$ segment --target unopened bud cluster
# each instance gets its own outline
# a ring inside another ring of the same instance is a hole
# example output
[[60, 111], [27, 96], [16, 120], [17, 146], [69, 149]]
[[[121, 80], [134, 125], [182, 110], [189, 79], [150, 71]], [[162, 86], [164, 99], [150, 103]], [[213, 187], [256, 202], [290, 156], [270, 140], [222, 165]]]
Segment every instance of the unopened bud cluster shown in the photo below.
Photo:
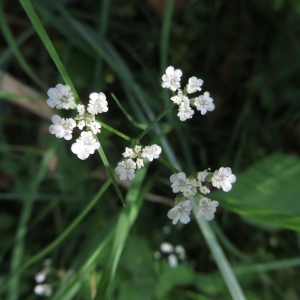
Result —
[[[202, 79], [198, 79], [194, 76], [190, 78], [184, 90], [180, 90], [181, 85], [180, 81], [181, 81], [182, 72], [179, 68], [175, 70], [173, 66], [170, 66], [166, 69], [166, 73], [162, 77], [162, 87], [170, 89], [174, 94], [171, 100], [180, 107], [177, 115], [180, 119], [182, 121], [189, 119], [194, 115], [194, 111], [190, 106], [195, 106], [198, 111], [200, 111], [203, 116], [208, 111], [214, 111], [215, 106], [209, 92], [206, 92], [198, 97], [193, 98], [189, 99], [188, 94], [194, 93], [202, 90], [203, 81]], [[177, 96], [175, 93], [177, 90]]]
[[[123, 156], [128, 159], [126, 159], [123, 161], [119, 162], [116, 168], [115, 167], [115, 172], [120, 176], [120, 180], [130, 179], [130, 180], [134, 179], [135, 175], [135, 169], [137, 168], [139, 169], [144, 166], [144, 161], [142, 159], [147, 158], [150, 162], [158, 158], [162, 151], [161, 147], [155, 144], [153, 145], [142, 148], [142, 146], [138, 145], [135, 146], [134, 149], [125, 147], [125, 153], [124, 151]], [[136, 161], [133, 160], [136, 159]]]

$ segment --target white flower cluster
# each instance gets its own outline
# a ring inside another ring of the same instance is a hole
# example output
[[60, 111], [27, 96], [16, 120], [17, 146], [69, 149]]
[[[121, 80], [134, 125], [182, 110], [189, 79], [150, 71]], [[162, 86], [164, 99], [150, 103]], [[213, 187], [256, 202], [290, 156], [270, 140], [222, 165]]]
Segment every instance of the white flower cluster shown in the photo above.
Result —
[[233, 183], [237, 180], [230, 168], [221, 167], [220, 169], [212, 173], [207, 170], [194, 174], [188, 178], [187, 178], [185, 173], [181, 172], [171, 175], [170, 180], [172, 184], [171, 186], [174, 193], [179, 193], [175, 199], [175, 205], [167, 214], [168, 218], [173, 219], [172, 223], [175, 224], [180, 220], [181, 223], [186, 224], [190, 221], [190, 215], [192, 208], [191, 201], [185, 198], [194, 195], [198, 206], [197, 218], [203, 217], [208, 221], [212, 220], [216, 211], [216, 208], [219, 204], [219, 202], [203, 196], [211, 191], [207, 187], [202, 185], [203, 181], [211, 182], [214, 187], [221, 188], [226, 192], [230, 191]]
[[101, 124], [95, 120], [95, 115], [108, 111], [108, 103], [105, 94], [101, 92], [99, 93], [91, 93], [89, 97], [90, 98], [86, 112], [85, 106], [80, 104], [76, 105], [70, 86], [66, 85], [58, 84], [54, 88], [50, 88], [47, 93], [48, 97], [47, 103], [51, 108], [64, 109], [73, 109], [77, 108], [78, 114], [75, 118], [62, 118], [56, 114], [52, 118], [53, 125], [50, 125], [49, 129], [50, 133], [55, 135], [58, 138], [63, 138], [67, 140], [72, 139], [72, 135], [73, 129], [77, 126], [81, 131], [85, 126], [88, 131], [83, 131], [80, 136], [72, 146], [71, 149], [73, 153], [77, 155], [79, 159], [83, 160], [88, 158], [90, 154], [93, 154], [95, 150], [99, 149], [100, 143], [92, 136], [95, 134], [100, 133]]
[[[120, 180], [124, 180], [127, 178], [131, 179], [130, 180], [134, 179], [135, 175], [134, 173], [136, 168], [140, 169], [140, 168], [144, 166], [143, 158], [147, 158], [150, 162], [154, 160], [152, 159], [157, 159], [162, 151], [161, 147], [155, 144], [153, 145], [142, 148], [142, 146], [138, 145], [135, 146], [134, 149], [125, 147], [125, 153], [124, 151], [123, 156], [128, 159], [126, 159], [123, 161], [119, 162], [116, 168], [115, 167], [115, 172], [120, 176]], [[133, 160], [136, 159], [136, 161]]]
[[[177, 245], [175, 248], [172, 244], [165, 242], [163, 242], [160, 246], [160, 248], [161, 252], [167, 254], [168, 256], [168, 262], [170, 267], [172, 268], [176, 268], [178, 265], [178, 259], [183, 262], [186, 258], [186, 252], [184, 248], [180, 245]], [[154, 253], [154, 257], [157, 259], [161, 258], [161, 254], [158, 250]]]
[[34, 292], [36, 295], [50, 297], [52, 294], [52, 289], [51, 285], [47, 284], [40, 284], [43, 283], [46, 279], [46, 278], [50, 271], [51, 263], [52, 262], [51, 259], [47, 258], [49, 259], [44, 260], [44, 266], [43, 270], [36, 274], [34, 278], [36, 279], [34, 280], [38, 283], [34, 288]]
[[[194, 76], [189, 79], [187, 86], [183, 89], [185, 90], [180, 90], [181, 85], [180, 81], [181, 81], [182, 72], [179, 68], [175, 70], [173, 66], [169, 66], [166, 70], [166, 73], [162, 77], [162, 87], [170, 89], [174, 95], [171, 99], [173, 102], [179, 106], [179, 111], [177, 115], [180, 119], [182, 121], [189, 119], [194, 115], [194, 111], [191, 107], [191, 105], [196, 107], [196, 108], [203, 115], [207, 113], [207, 111], [214, 111], [215, 106], [209, 92], [206, 92], [198, 97], [193, 98], [189, 99], [187, 95], [202, 90], [203, 80], [195, 78]], [[177, 91], [177, 95], [173, 92]]]

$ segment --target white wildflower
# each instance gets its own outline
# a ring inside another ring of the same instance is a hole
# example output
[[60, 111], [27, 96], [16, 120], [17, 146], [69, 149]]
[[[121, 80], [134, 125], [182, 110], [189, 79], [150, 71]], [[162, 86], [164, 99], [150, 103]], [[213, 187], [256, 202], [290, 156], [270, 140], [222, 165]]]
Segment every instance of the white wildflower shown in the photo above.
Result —
[[134, 149], [135, 154], [137, 155], [141, 152], [142, 146], [138, 145], [136, 145]]
[[85, 124], [84, 120], [79, 121], [77, 124], [77, 126], [81, 131], [85, 125]]
[[203, 80], [199, 79], [197, 79], [197, 78], [193, 76], [194, 77], [189, 78], [189, 81], [187, 85], [187, 92], [189, 93], [193, 93], [199, 91], [203, 90], [202, 89], [201, 87], [203, 83]]
[[204, 172], [198, 172], [198, 173], [197, 177], [200, 182], [204, 182], [208, 174], [208, 172], [206, 172], [210, 169], [206, 170], [202, 171]]
[[174, 249], [172, 245], [169, 243], [165, 242], [161, 244], [160, 247], [161, 251], [164, 253], [172, 253]]
[[173, 66], [169, 66], [166, 70], [166, 75], [165, 73], [162, 77], [163, 82], [162, 83], [162, 87], [164, 88], [168, 88], [173, 91], [175, 91], [180, 88], [180, 82], [182, 74], [182, 72], [180, 69], [176, 69], [176, 71]]
[[178, 265], [178, 261], [177, 257], [173, 254], [170, 254], [168, 257], [169, 266], [172, 268], [176, 268]]
[[76, 106], [73, 94], [72, 94], [70, 86], [66, 85], [58, 84], [54, 88], [50, 88], [47, 92], [47, 94], [49, 97], [47, 100], [47, 104], [52, 108], [56, 107], [58, 109], [72, 109], [76, 107]]
[[133, 150], [133, 149], [126, 147], [125, 150], [126, 151], [122, 154], [124, 157], [135, 158], [136, 156]]
[[104, 93], [100, 92], [101, 93], [91, 93], [89, 97], [90, 97], [90, 99], [87, 110], [90, 114], [95, 115], [99, 113], [107, 112], [108, 110], [108, 106], [107, 108], [108, 103], [106, 99], [106, 97]]
[[[96, 122], [95, 117], [95, 116], [88, 113], [83, 113], [81, 116], [80, 114], [75, 117], [75, 120], [78, 121], [77, 126], [80, 130], [82, 130], [84, 126], [96, 128], [101, 128], [101, 126], [99, 127], [100, 126], [93, 124]], [[100, 125], [99, 122], [98, 124]]]
[[49, 129], [50, 133], [55, 135], [58, 138], [62, 138], [62, 137], [67, 140], [70, 140], [72, 137], [72, 132], [74, 127], [76, 127], [76, 123], [74, 119], [70, 118], [66, 119], [59, 117], [61, 116], [55, 115], [51, 118], [53, 125], [50, 125]]
[[169, 218], [173, 220], [172, 223], [173, 224], [175, 225], [180, 220], [181, 223], [186, 224], [190, 221], [190, 217], [189, 216], [191, 212], [192, 208], [191, 204], [189, 200], [185, 200], [187, 201], [182, 201], [180, 202], [170, 210], [169, 211], [167, 215], [168, 217]]
[[71, 149], [72, 152], [77, 155], [79, 159], [84, 160], [88, 158], [90, 154], [93, 154], [95, 150], [96, 150], [100, 148], [100, 143], [96, 141], [96, 140], [91, 132], [82, 132], [80, 136], [76, 141], [76, 143], [72, 144]]
[[78, 105], [77, 106], [77, 110], [79, 115], [82, 116], [84, 115], [85, 111], [85, 106], [80, 104]]
[[189, 105], [189, 101], [188, 97], [183, 94], [182, 90], [178, 90], [178, 92], [176, 96], [171, 97], [171, 99], [175, 104], [179, 105], [183, 102], [188, 103]]
[[144, 166], [143, 159], [137, 158], [136, 163], [138, 169], [139, 169]]
[[40, 283], [44, 282], [47, 276], [47, 272], [44, 270], [36, 274], [34, 278], [36, 279], [34, 280], [38, 283]]
[[179, 172], [179, 173], [171, 175], [170, 178], [170, 180], [172, 184], [171, 186], [174, 193], [183, 192], [188, 192], [191, 188], [191, 186], [187, 180], [186, 175], [184, 172]]
[[194, 114], [194, 110], [191, 109], [188, 102], [182, 102], [179, 107], [179, 111], [177, 115], [180, 119], [182, 121], [186, 121], [188, 119], [192, 118], [193, 114]]
[[183, 191], [184, 198], [185, 197], [187, 197], [196, 195], [197, 191], [197, 187], [199, 186], [199, 181], [198, 183], [196, 179], [191, 179], [187, 178], [186, 180], [186, 184], [190, 186], [189, 190]]
[[136, 168], [136, 163], [130, 158], [126, 160], [118, 163], [117, 168], [116, 166], [115, 171], [119, 176], [120, 174], [120, 180], [124, 180], [128, 177], [130, 180], [134, 179], [135, 175], [134, 173]]
[[215, 171], [212, 178], [211, 177], [212, 184], [213, 186], [218, 188], [218, 189], [222, 187], [223, 191], [227, 192], [231, 190], [232, 188], [232, 182], [233, 184], [236, 180], [236, 178], [234, 174], [232, 174], [232, 172], [231, 168], [227, 167], [226, 168], [222, 167], [220, 169]]
[[153, 159], [157, 159], [159, 156], [162, 150], [161, 147], [155, 144], [151, 146], [147, 146], [142, 149], [142, 154], [140, 155], [144, 158], [146, 158], [150, 161], [153, 161]]
[[211, 192], [210, 191], [206, 186], [200, 186], [199, 188], [201, 193], [203, 194], [207, 194]]
[[219, 204], [219, 202], [214, 200], [212, 201], [211, 199], [204, 197], [200, 199], [198, 206], [198, 210], [197, 217], [199, 218], [203, 217], [208, 221], [212, 220], [214, 217], [214, 213], [216, 212], [216, 208]]
[[101, 126], [100, 123], [99, 123], [95, 121], [91, 123], [89, 127], [90, 127], [90, 128], [94, 135], [95, 134], [99, 133], [102, 131], [100, 130]]
[[204, 94], [200, 96], [195, 98], [195, 100], [194, 104], [199, 112], [200, 110], [202, 115], [206, 114], [207, 111], [213, 111], [215, 108], [215, 104], [214, 106], [213, 100], [210, 96], [210, 94], [209, 92], [205, 92]]
[[52, 289], [50, 285], [44, 284], [39, 284], [35, 286], [34, 291], [34, 292], [36, 295], [50, 297], [52, 294]]

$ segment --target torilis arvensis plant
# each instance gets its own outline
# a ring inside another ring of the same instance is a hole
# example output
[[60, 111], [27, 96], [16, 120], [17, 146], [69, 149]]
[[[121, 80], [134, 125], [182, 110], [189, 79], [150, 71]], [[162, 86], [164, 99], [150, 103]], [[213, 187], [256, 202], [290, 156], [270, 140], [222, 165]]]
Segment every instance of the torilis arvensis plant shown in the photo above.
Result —
[[[51, 108], [64, 109], [77, 109], [77, 116], [74, 118], [62, 118], [56, 114], [52, 118], [53, 123], [49, 128], [50, 133], [59, 138], [72, 139], [73, 128], [78, 127], [81, 131], [80, 137], [71, 145], [71, 151], [78, 156], [79, 159], [84, 160], [100, 148], [100, 144], [94, 136], [100, 132], [101, 125], [99, 121], [94, 117], [98, 114], [103, 113], [108, 111], [108, 103], [104, 93], [91, 93], [89, 97], [90, 98], [87, 109], [83, 104], [76, 104], [71, 88], [67, 85], [57, 84], [54, 88], [50, 88], [47, 93], [49, 97], [47, 103]], [[172, 219], [172, 223], [175, 224], [179, 221], [186, 225], [190, 220], [190, 215], [192, 208], [191, 201], [189, 197], [194, 196], [198, 209], [196, 216], [199, 218], [204, 218], [209, 221], [213, 219], [216, 208], [219, 204], [218, 201], [212, 200], [206, 196], [211, 191], [203, 184], [208, 181], [216, 188], [221, 188], [226, 192], [230, 191], [236, 178], [229, 167], [222, 167], [212, 173], [209, 169], [197, 172], [188, 177], [184, 172], [177, 172], [171, 175], [170, 179], [172, 191], [176, 194], [174, 206], [167, 214], [168, 218]], [[181, 85], [182, 70], [169, 66], [162, 78], [162, 87], [170, 89], [174, 95], [169, 99], [178, 106], [178, 116], [181, 121], [185, 121], [194, 115], [193, 105], [203, 115], [210, 111], [214, 110], [215, 106], [209, 92], [194, 98], [189, 98], [189, 94], [202, 91], [203, 80], [191, 77], [183, 90], [180, 89]], [[162, 149], [159, 145], [143, 146], [137, 141], [132, 148], [126, 147], [123, 154], [124, 159], [116, 165], [115, 171], [119, 176], [121, 181], [127, 179], [133, 180], [135, 177], [135, 170], [144, 167], [144, 158], [151, 162], [160, 156]]]

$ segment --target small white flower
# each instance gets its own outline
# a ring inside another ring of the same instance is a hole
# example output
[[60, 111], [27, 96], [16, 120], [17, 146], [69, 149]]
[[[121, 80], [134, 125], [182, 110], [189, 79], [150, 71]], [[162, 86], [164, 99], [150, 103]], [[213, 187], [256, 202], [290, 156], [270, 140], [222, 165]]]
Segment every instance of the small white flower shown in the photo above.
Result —
[[169, 243], [165, 242], [161, 244], [160, 247], [161, 251], [164, 253], [172, 253], [174, 249], [173, 250], [173, 246]]
[[116, 166], [115, 171], [119, 176], [120, 174], [120, 180], [124, 180], [128, 177], [130, 180], [134, 179], [135, 175], [134, 173], [136, 168], [136, 163], [130, 158], [126, 160], [118, 163], [117, 168]]
[[204, 94], [200, 96], [195, 98], [195, 100], [194, 104], [199, 112], [200, 110], [202, 115], [203, 115], [207, 113], [207, 111], [213, 111], [215, 108], [215, 104], [214, 106], [213, 100], [210, 96], [210, 94], [209, 92], [205, 92]]
[[169, 266], [172, 268], [176, 268], [178, 265], [178, 261], [177, 257], [173, 254], [169, 255], [168, 258]]
[[126, 151], [122, 154], [124, 157], [135, 158], [136, 156], [133, 150], [133, 149], [126, 147], [125, 150]]
[[211, 199], [204, 197], [199, 201], [197, 217], [198, 218], [204, 217], [208, 222], [214, 218], [214, 213], [216, 212], [216, 208], [219, 204], [219, 202], [214, 200], [212, 201]]
[[95, 115], [99, 113], [107, 112], [108, 110], [108, 106], [107, 108], [108, 102], [106, 101], [106, 97], [104, 93], [100, 92], [101, 93], [91, 93], [89, 97], [90, 97], [90, 99], [87, 110], [90, 114]]
[[84, 115], [85, 111], [85, 106], [80, 104], [78, 105], [77, 106], [77, 110], [79, 115], [82, 116]]
[[180, 119], [181, 121], [185, 121], [186, 120], [192, 118], [193, 114], [194, 114], [194, 110], [191, 109], [188, 102], [182, 102], [179, 107], [179, 111], [177, 115]]
[[47, 276], [47, 272], [46, 271], [42, 271], [38, 273], [37, 273], [34, 278], [36, 279], [34, 280], [38, 283], [40, 283], [44, 282]]
[[185, 200], [187, 201], [182, 201], [180, 202], [170, 210], [169, 209], [168, 215], [167, 213], [168, 218], [173, 219], [172, 224], [176, 225], [179, 220], [180, 220], [181, 223], [186, 224], [190, 221], [190, 217], [189, 216], [192, 209], [192, 208], [191, 204], [189, 200]]
[[163, 82], [162, 83], [162, 87], [164, 88], [168, 88], [173, 91], [176, 91], [179, 87], [180, 89], [180, 82], [182, 74], [182, 72], [180, 69], [176, 69], [176, 71], [173, 66], [169, 66], [166, 70], [166, 75], [165, 73], [162, 77]]
[[142, 146], [138, 145], [136, 145], [134, 149], [135, 154], [137, 155], [141, 152]]
[[183, 102], [188, 103], [189, 106], [189, 100], [187, 96], [185, 96], [181, 90], [178, 90], [178, 92], [176, 96], [171, 97], [171, 99], [175, 104], [179, 105]]
[[93, 154], [95, 150], [96, 150], [100, 148], [100, 143], [96, 141], [96, 140], [91, 132], [82, 132], [80, 136], [76, 141], [76, 143], [72, 144], [71, 149], [72, 152], [77, 155], [79, 159], [84, 160], [88, 158], [90, 154]]
[[200, 186], [199, 188], [201, 193], [203, 194], [207, 194], [211, 192], [210, 191], [206, 186]]
[[212, 184], [213, 186], [218, 188], [218, 189], [222, 187], [223, 191], [227, 192], [231, 190], [232, 188], [232, 182], [233, 184], [236, 180], [236, 177], [232, 172], [231, 168], [227, 167], [226, 168], [222, 167], [220, 169], [215, 171], [212, 178], [211, 177]]
[[[81, 116], [80, 114], [75, 117], [75, 120], [78, 121], [77, 126], [80, 130], [82, 130], [84, 126], [91, 127], [89, 128], [93, 127], [94, 129], [98, 128], [98, 129], [102, 127], [94, 124], [95, 122], [97, 123], [95, 119], [95, 116], [88, 113], [83, 113]], [[98, 124], [100, 125], [99, 122]]]
[[170, 178], [170, 180], [172, 184], [171, 186], [174, 193], [183, 192], [188, 192], [191, 188], [191, 186], [187, 180], [186, 175], [184, 172], [179, 172], [179, 173], [171, 175]]
[[78, 122], [77, 126], [81, 131], [85, 125], [85, 124], [84, 120], [82, 120]]
[[139, 169], [144, 166], [143, 159], [137, 158], [136, 163], [138, 169]]
[[72, 94], [70, 86], [66, 85], [58, 84], [54, 88], [50, 88], [47, 92], [48, 97], [47, 101], [48, 107], [49, 105], [52, 109], [56, 106], [57, 109], [72, 109], [76, 107], [76, 106], [73, 94]]
[[99, 133], [102, 131], [100, 130], [101, 126], [100, 123], [99, 123], [95, 121], [91, 123], [89, 127], [90, 127], [90, 128], [94, 135], [95, 134]]
[[155, 144], [151, 146], [147, 146], [142, 149], [142, 154], [140, 155], [144, 158], [146, 158], [150, 161], [153, 161], [153, 159], [157, 159], [159, 156], [162, 150], [161, 151], [161, 147]]
[[200, 182], [204, 182], [208, 174], [207, 170], [202, 171], [204, 172], [198, 172], [198, 173], [197, 177]]
[[197, 187], [199, 186], [199, 181], [198, 183], [196, 179], [191, 179], [187, 178], [186, 180], [186, 184], [190, 186], [190, 189], [185, 191], [183, 191], [184, 198], [185, 197], [187, 197], [196, 195], [197, 191]]
[[203, 90], [202, 89], [201, 87], [203, 83], [203, 80], [199, 79], [197, 79], [197, 78], [193, 76], [194, 77], [189, 78], [189, 81], [187, 85], [187, 92], [189, 93], [193, 93], [199, 91]]
[[52, 289], [50, 285], [44, 284], [39, 284], [35, 286], [34, 291], [34, 292], [36, 295], [50, 297], [52, 294]]
[[58, 138], [62, 138], [62, 137], [67, 140], [70, 140], [72, 137], [72, 132], [74, 127], [76, 127], [76, 123], [74, 119], [70, 118], [66, 119], [59, 117], [61, 116], [55, 115], [51, 118], [53, 125], [50, 125], [49, 129], [50, 133], [55, 135]]

